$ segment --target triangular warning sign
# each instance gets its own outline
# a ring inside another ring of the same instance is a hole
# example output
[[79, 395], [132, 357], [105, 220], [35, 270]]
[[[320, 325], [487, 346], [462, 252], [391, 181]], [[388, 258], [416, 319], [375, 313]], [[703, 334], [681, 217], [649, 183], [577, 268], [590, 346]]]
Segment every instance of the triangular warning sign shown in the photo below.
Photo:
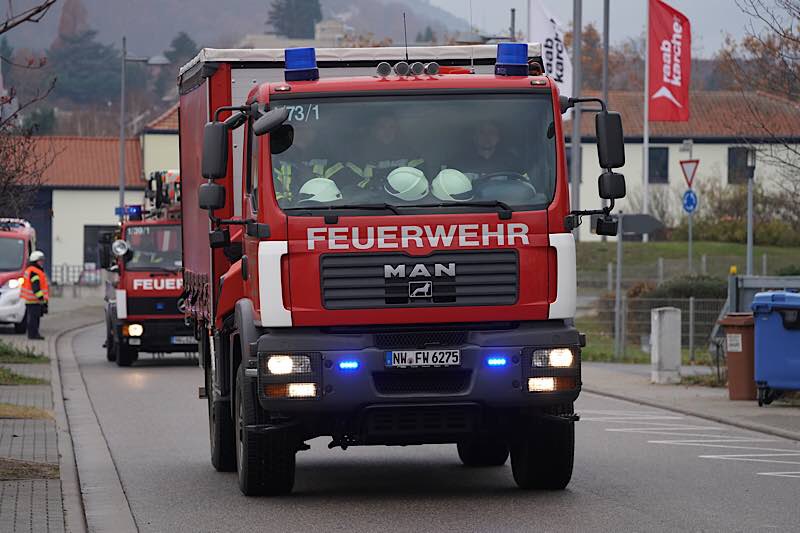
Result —
[[691, 160], [684, 160], [680, 161], [680, 165], [686, 182], [689, 188], [691, 189], [697, 168], [699, 164], [699, 160], [695, 159]]

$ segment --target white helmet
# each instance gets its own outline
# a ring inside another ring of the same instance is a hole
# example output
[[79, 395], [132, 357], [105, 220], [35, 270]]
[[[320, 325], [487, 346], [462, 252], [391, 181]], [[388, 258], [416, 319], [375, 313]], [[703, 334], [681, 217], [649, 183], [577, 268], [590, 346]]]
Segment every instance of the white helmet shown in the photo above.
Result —
[[398, 167], [388, 174], [384, 188], [386, 192], [394, 197], [404, 201], [415, 201], [424, 198], [429, 193], [429, 184], [423, 172], [418, 169], [411, 167]]
[[300, 202], [317, 202], [322, 203], [331, 202], [342, 199], [342, 194], [334, 181], [326, 178], [314, 178], [307, 181], [300, 189], [298, 198]]
[[433, 195], [439, 200], [448, 201], [470, 201], [473, 197], [473, 189], [471, 180], [463, 173], [455, 169], [443, 169], [432, 182], [431, 187]]
[[40, 250], [36, 250], [31, 253], [29, 259], [30, 262], [36, 262], [44, 259], [45, 258], [45, 254], [41, 251]]

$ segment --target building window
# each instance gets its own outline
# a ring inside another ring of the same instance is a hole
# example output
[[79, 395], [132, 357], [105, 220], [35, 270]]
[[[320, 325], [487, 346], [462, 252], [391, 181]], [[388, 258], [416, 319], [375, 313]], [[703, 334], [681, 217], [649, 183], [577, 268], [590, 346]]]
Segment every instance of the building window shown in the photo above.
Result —
[[109, 225], [84, 225], [84, 235], [83, 258], [84, 265], [90, 264], [95, 266], [95, 269], [99, 263], [98, 248], [98, 243], [101, 232], [114, 232], [117, 226]]
[[668, 147], [649, 147], [649, 183], [658, 183], [665, 184], [669, 183], [668, 173], [669, 151]]
[[728, 147], [728, 184], [746, 184], [749, 174], [747, 167], [747, 161], [748, 147]]

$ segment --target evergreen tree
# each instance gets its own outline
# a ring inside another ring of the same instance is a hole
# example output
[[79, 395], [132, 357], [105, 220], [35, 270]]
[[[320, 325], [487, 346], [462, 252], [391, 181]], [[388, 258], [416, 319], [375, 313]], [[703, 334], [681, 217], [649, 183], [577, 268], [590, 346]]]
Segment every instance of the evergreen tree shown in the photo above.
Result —
[[180, 68], [197, 55], [199, 48], [197, 44], [192, 40], [186, 32], [181, 31], [173, 39], [170, 44], [170, 48], [164, 51], [164, 56], [170, 61], [170, 65], [161, 68], [155, 83], [156, 85], [155, 90], [158, 95], [165, 95], [169, 90], [175, 86], [177, 74]]
[[322, 19], [321, 9], [319, 0], [273, 0], [269, 12], [269, 17], [267, 24], [271, 26], [277, 34], [291, 38], [304, 39], [313, 39], [315, 34], [315, 24]]
[[423, 35], [423, 41], [428, 43], [432, 43], [436, 41], [436, 38], [434, 33], [431, 27], [430, 26], [426, 26], [425, 31]]
[[[49, 62], [58, 78], [55, 94], [79, 104], [102, 104], [108, 101], [117, 101], [120, 87], [120, 52], [113, 47], [95, 41], [97, 31], [89, 30], [77, 36], [62, 36], [59, 46], [51, 48], [48, 53]], [[132, 76], [132, 81], [136, 80], [137, 76]]]

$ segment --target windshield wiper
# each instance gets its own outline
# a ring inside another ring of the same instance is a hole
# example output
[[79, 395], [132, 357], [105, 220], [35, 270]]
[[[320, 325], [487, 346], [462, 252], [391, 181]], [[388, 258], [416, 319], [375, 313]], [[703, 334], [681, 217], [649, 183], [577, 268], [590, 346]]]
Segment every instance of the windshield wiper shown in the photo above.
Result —
[[355, 210], [359, 209], [370, 210], [387, 210], [397, 215], [400, 214], [397, 208], [398, 206], [386, 203], [369, 203], [367, 204], [356, 204], [334, 205], [306, 206], [285, 208], [284, 211], [299, 211], [324, 210], [328, 211], [343, 210]]
[[442, 202], [431, 204], [422, 204], [404, 205], [400, 207], [423, 208], [461, 207], [490, 207], [499, 208], [498, 213], [500, 219], [506, 220], [511, 218], [512, 212], [512, 208], [504, 202], [497, 200], [487, 200], [485, 201], [464, 201]]

